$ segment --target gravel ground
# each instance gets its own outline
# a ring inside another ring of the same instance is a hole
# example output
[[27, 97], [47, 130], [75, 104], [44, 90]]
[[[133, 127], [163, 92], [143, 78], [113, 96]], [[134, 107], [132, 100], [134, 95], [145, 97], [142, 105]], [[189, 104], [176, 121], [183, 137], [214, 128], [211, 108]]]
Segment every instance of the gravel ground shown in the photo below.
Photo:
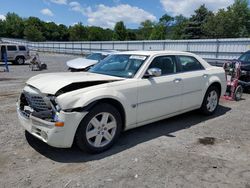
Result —
[[[245, 94], [240, 102], [231, 102], [222, 100], [218, 111], [213, 117], [204, 117], [195, 111], [125, 132], [114, 147], [102, 154], [94, 155], [83, 153], [74, 146], [70, 149], [59, 149], [50, 147], [31, 136], [26, 134], [18, 122], [15, 110], [15, 103], [20, 92], [28, 78], [42, 72], [31, 72], [27, 65], [19, 66], [10, 65], [10, 73], [2, 72], [4, 66], [0, 66], [0, 187], [191, 187], [207, 187], [211, 188], [215, 187], [250, 188], [250, 95]], [[65, 61], [74, 58], [73, 56], [46, 54], [40, 54], [41, 60], [48, 64], [48, 70], [44, 72], [66, 71]], [[204, 140], [205, 136], [210, 138]]]

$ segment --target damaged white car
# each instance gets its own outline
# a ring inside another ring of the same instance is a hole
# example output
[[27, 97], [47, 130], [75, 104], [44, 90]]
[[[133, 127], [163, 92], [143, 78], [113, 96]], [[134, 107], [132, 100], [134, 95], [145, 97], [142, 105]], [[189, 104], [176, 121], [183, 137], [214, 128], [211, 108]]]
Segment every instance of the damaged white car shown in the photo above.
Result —
[[226, 91], [226, 83], [225, 74], [223, 68], [215, 67], [210, 65], [200, 57], [190, 53], [182, 52], [160, 51], [135, 51], [131, 52], [121, 52], [110, 56], [100, 63], [91, 68], [88, 72], [66, 73], [51, 73], [38, 75], [28, 80], [25, 87], [22, 92], [18, 101], [17, 108], [18, 115], [20, 122], [28, 132], [49, 145], [56, 147], [65, 148], [71, 147], [74, 141], [81, 149], [96, 153], [101, 152], [111, 147], [118, 138], [122, 131], [137, 127], [173, 116], [196, 109], [200, 109], [204, 114], [211, 115], [216, 111], [220, 96]]

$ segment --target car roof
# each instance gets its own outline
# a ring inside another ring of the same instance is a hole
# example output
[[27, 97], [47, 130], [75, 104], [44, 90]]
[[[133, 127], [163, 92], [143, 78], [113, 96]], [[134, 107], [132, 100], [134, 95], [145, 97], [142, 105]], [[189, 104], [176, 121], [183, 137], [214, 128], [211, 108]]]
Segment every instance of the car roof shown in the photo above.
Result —
[[176, 51], [172, 51], [167, 50], [163, 51], [129, 51], [119, 52], [115, 54], [122, 54], [137, 55], [144, 55], [149, 56], [158, 55], [162, 55], [160, 54], [164, 55], [168, 54], [169, 55], [189, 55], [194, 56], [194, 54], [188, 52]]

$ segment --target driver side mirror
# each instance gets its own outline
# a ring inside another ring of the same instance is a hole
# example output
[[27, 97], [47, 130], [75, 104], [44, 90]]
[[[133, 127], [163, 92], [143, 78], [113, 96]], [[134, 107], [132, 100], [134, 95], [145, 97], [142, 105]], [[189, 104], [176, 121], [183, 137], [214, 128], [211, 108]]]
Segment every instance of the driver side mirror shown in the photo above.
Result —
[[148, 77], [146, 78], [151, 77], [158, 77], [162, 75], [162, 73], [161, 69], [157, 68], [151, 68], [147, 70], [147, 72], [144, 77]]

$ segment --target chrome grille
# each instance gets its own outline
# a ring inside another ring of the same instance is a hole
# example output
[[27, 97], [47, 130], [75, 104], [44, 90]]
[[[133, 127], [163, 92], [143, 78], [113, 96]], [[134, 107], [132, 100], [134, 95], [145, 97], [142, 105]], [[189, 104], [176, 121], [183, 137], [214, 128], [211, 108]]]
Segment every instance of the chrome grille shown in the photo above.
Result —
[[24, 92], [25, 97], [30, 107], [34, 109], [34, 110], [39, 112], [40, 111], [46, 111], [48, 110], [48, 106], [43, 99], [39, 94], [30, 93], [26, 92]]

